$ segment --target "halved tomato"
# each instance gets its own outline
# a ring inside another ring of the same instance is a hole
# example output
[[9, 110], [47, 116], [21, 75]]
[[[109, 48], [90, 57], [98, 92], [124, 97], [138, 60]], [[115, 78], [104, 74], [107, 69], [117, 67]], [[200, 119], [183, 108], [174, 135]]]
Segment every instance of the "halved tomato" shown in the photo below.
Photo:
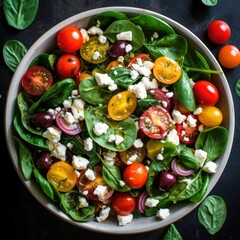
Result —
[[180, 141], [186, 144], [190, 144], [195, 143], [200, 132], [199, 131], [199, 127], [200, 123], [198, 119], [195, 115], [189, 114], [190, 115], [186, 115], [186, 117], [191, 116], [196, 122], [195, 126], [192, 126], [184, 121], [183, 123], [175, 125]]
[[126, 66], [127, 68], [131, 68], [132, 64], [138, 64], [138, 60], [139, 58], [142, 62], [146, 61], [150, 61], [152, 62], [151, 58], [149, 57], [150, 56], [144, 53], [140, 53], [142, 54], [139, 54], [134, 57], [128, 62]]
[[119, 151], [119, 155], [122, 161], [123, 161], [126, 165], [128, 161], [133, 162], [142, 162], [144, 159], [146, 155], [146, 148], [144, 146], [140, 148], [137, 148], [133, 146], [130, 147], [130, 148], [124, 151], [120, 152]]
[[47, 173], [47, 180], [51, 183], [56, 187], [58, 191], [63, 192], [68, 192], [74, 188], [77, 182], [77, 176], [75, 172], [75, 170], [71, 165], [66, 162], [62, 161], [57, 161], [50, 167]]
[[113, 119], [117, 121], [120, 121], [125, 119], [131, 115], [133, 113], [137, 106], [137, 99], [134, 93], [133, 93], [129, 91], [124, 91], [118, 93], [111, 98], [108, 104], [108, 115]]
[[172, 119], [168, 111], [162, 107], [160, 106], [152, 106], [145, 111], [140, 118], [140, 127], [141, 129], [148, 137], [156, 139], [160, 139], [164, 137], [170, 129], [171, 129], [173, 120]]
[[[92, 200], [95, 201], [99, 201], [103, 202], [110, 198], [112, 195], [114, 191], [110, 186], [108, 186], [102, 176], [102, 166], [100, 165], [95, 165], [92, 170], [93, 170], [95, 177], [95, 179], [94, 180], [90, 180], [86, 175], [86, 173], [87, 169], [81, 171], [80, 175], [77, 182], [77, 186], [80, 192], [84, 194], [87, 198]], [[95, 189], [99, 186], [104, 186], [105, 188], [105, 190], [103, 194], [103, 197], [100, 198], [97, 194], [94, 194]]]
[[108, 59], [108, 51], [110, 46], [108, 40], [104, 43], [100, 43], [97, 36], [93, 36], [95, 37], [91, 37], [88, 41], [83, 44], [80, 50], [81, 57], [86, 61], [91, 63], [96, 64], [101, 63]]
[[34, 96], [41, 96], [46, 90], [48, 88], [53, 84], [53, 78], [52, 74], [47, 68], [40, 66], [34, 66], [32, 67], [31, 67], [27, 70], [22, 79], [22, 85], [25, 91]]

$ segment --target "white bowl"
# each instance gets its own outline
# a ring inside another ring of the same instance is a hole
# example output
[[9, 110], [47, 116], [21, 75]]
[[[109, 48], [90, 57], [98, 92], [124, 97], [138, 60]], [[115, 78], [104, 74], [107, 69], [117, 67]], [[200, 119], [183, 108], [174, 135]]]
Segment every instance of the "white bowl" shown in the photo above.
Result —
[[[110, 219], [102, 223], [92, 221], [85, 223], [76, 222], [72, 220], [60, 210], [59, 206], [52, 203], [43, 193], [38, 184], [34, 181], [25, 181], [18, 163], [17, 151], [14, 140], [12, 139], [13, 133], [13, 128], [12, 123], [17, 95], [19, 91], [21, 78], [31, 62], [36, 56], [43, 52], [47, 52], [53, 49], [55, 45], [55, 37], [57, 32], [64, 26], [72, 24], [80, 28], [84, 28], [92, 16], [107, 10], [112, 10], [136, 15], [144, 13], [152, 15], [163, 20], [172, 26], [177, 33], [186, 37], [190, 46], [200, 51], [207, 60], [212, 69], [222, 70], [218, 63], [213, 55], [200, 39], [183, 26], [167, 17], [152, 11], [138, 8], [126, 7], [108, 7], [90, 10], [73, 16], [61, 22], [49, 30], [36, 41], [28, 51], [17, 68], [11, 82], [6, 102], [5, 111], [5, 130], [6, 140], [11, 159], [19, 178], [31, 194], [47, 209], [61, 219], [83, 229], [110, 234], [130, 234], [146, 232], [162, 228], [182, 218], [196, 208], [199, 203], [179, 203], [171, 208], [171, 215], [164, 220], [157, 220], [153, 217], [142, 217], [138, 219], [134, 219], [131, 223], [123, 227], [119, 227], [116, 220]], [[210, 185], [208, 189], [207, 194], [213, 189], [220, 177], [227, 163], [230, 154], [234, 136], [234, 130], [235, 124], [233, 99], [231, 93], [227, 80], [224, 74], [219, 75], [215, 75], [213, 79], [214, 83], [220, 91], [220, 96], [219, 105], [224, 116], [224, 120], [222, 124], [228, 131], [229, 135], [226, 150], [217, 160], [218, 166], [217, 172], [211, 176]]]

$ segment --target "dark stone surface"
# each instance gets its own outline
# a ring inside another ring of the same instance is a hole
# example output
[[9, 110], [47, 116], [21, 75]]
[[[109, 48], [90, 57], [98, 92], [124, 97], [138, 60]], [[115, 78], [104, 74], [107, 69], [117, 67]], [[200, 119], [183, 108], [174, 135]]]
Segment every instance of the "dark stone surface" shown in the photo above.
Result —
[[[229, 43], [239, 47], [240, 39], [240, 21], [239, 0], [230, 0], [226, 1], [220, 0], [216, 7], [207, 7], [202, 4], [200, 0], [182, 0], [178, 1], [174, 0], [120, 0], [116, 1], [110, 0], [47, 0], [49, 1], [40, 0], [38, 12], [36, 19], [27, 29], [20, 31], [14, 29], [8, 26], [4, 17], [1, 1], [0, 4], [0, 42], [1, 50], [5, 41], [12, 39], [16, 39], [22, 42], [29, 47], [45, 32], [59, 22], [73, 15], [83, 11], [95, 8], [109, 6], [128, 6], [145, 8], [165, 15], [177, 21], [186, 27], [198, 36], [209, 48], [216, 57], [220, 46], [210, 43], [206, 36], [206, 27], [213, 19], [222, 19], [229, 23], [232, 30], [232, 35]], [[73, 226], [61, 220], [48, 211], [36, 201], [34, 197], [27, 191], [19, 179], [12, 165], [7, 151], [3, 129], [4, 125], [4, 106], [8, 88], [13, 73], [5, 66], [1, 53], [0, 59], [1, 87], [0, 86], [1, 135], [1, 143], [0, 188], [1, 218], [2, 224], [0, 225], [1, 235], [8, 236], [7, 239], [15, 236], [19, 239], [33, 239], [37, 240], [54, 239], [90, 239], [107, 240], [113, 239], [120, 240], [124, 239], [139, 240], [160, 240], [163, 231], [159, 230], [137, 235], [123, 236], [105, 235], [86, 231]], [[212, 236], [208, 234], [198, 221], [197, 216], [197, 209], [180, 220], [174, 224], [185, 240], [201, 239], [208, 240], [216, 239], [221, 240], [235, 240], [240, 239], [239, 219], [240, 213], [240, 164], [239, 155], [240, 131], [238, 123], [240, 118], [240, 110], [239, 106], [240, 100], [235, 93], [234, 88], [236, 82], [240, 76], [238, 68], [231, 70], [224, 70], [229, 82], [234, 100], [235, 107], [236, 121], [235, 138], [230, 158], [221, 178], [211, 193], [223, 197], [227, 205], [228, 214], [227, 219], [223, 227], [216, 235]]]

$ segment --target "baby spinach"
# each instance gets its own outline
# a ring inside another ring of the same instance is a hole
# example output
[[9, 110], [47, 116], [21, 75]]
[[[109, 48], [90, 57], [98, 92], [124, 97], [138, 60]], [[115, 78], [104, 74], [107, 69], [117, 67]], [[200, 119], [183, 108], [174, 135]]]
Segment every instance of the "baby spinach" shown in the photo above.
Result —
[[240, 97], [240, 79], [238, 79], [235, 85], [235, 91], [238, 97]]
[[3, 8], [6, 19], [9, 25], [17, 29], [22, 30], [28, 27], [34, 20], [36, 16], [38, 10], [39, 0], [23, 0], [25, 1], [19, 0], [4, 0], [3, 3]]
[[14, 137], [18, 144], [18, 153], [20, 165], [23, 175], [26, 180], [30, 180], [30, 179], [32, 175], [33, 170], [32, 161], [32, 154], [31, 150], [19, 139], [20, 138]]
[[79, 92], [83, 100], [93, 105], [97, 105], [101, 104], [106, 105], [110, 99], [115, 93], [116, 92], [113, 92], [104, 88], [103, 86], [99, 86], [96, 81], [94, 77], [91, 77], [86, 79], [79, 84]]
[[224, 199], [219, 196], [215, 195], [210, 195], [203, 201], [198, 209], [198, 217], [199, 221], [205, 228], [208, 232], [209, 234], [213, 235], [219, 231], [221, 229], [225, 222], [227, 215], [227, 210], [226, 205]]
[[[107, 110], [105, 106], [103, 107], [97, 107], [95, 108], [91, 106], [87, 106], [89, 107], [86, 107], [84, 112], [86, 125], [90, 136], [96, 143], [105, 148], [112, 151], [123, 151], [127, 149], [131, 146], [132, 146], [135, 140], [136, 140], [137, 132], [135, 121], [131, 118], [128, 118], [122, 121], [118, 122], [119, 121], [114, 121], [107, 117]], [[96, 123], [99, 123], [97, 122], [102, 122], [107, 124], [109, 127], [106, 134], [102, 134], [101, 136], [97, 136], [94, 132], [93, 130]], [[123, 137], [123, 142], [118, 145], [114, 145], [116, 144], [108, 141], [109, 137], [111, 134], [115, 135], [119, 135]]]
[[228, 139], [228, 133], [227, 129], [221, 126], [215, 126], [217, 127], [208, 128], [202, 131], [199, 135], [197, 140], [195, 144], [195, 148], [197, 149], [201, 149], [207, 152], [207, 157], [206, 162], [215, 160], [218, 157], [222, 154], [226, 147]]
[[167, 230], [167, 231], [164, 235], [162, 239], [163, 240], [181, 240], [183, 239], [178, 231], [174, 225], [175, 224], [170, 224]]
[[6, 42], [3, 47], [3, 57], [6, 64], [9, 68], [11, 71], [15, 72], [15, 71], [23, 57], [26, 53], [27, 52], [27, 48], [22, 43], [17, 40], [10, 40]]
[[182, 164], [186, 167], [190, 169], [198, 170], [199, 168], [199, 164], [195, 157], [190, 148], [186, 147], [184, 147], [184, 149], [183, 147], [179, 153], [179, 158]]
[[201, 0], [204, 5], [209, 6], [213, 6], [217, 5], [218, 1], [219, 0]]
[[180, 59], [186, 55], [188, 46], [187, 40], [183, 37], [177, 34], [169, 34], [161, 38], [157, 39], [156, 39], [147, 43], [144, 43], [144, 46], [149, 53], [153, 60], [154, 60], [161, 56], [166, 56], [173, 59], [177, 60]]
[[104, 32], [104, 34], [111, 42], [115, 42], [116, 40], [116, 35], [123, 32], [130, 31], [132, 32], [132, 39], [131, 43], [133, 50], [134, 51], [142, 47], [144, 43], [145, 39], [145, 37], [143, 31], [137, 26], [131, 22], [127, 20], [116, 20], [118, 21], [114, 21]]
[[192, 88], [190, 81], [187, 74], [183, 71], [182, 70], [182, 74], [179, 80], [173, 84], [173, 88], [174, 94], [177, 100], [187, 109], [192, 112], [196, 109], [196, 104]]
[[[41, 96], [41, 98], [30, 106], [29, 111], [31, 114], [36, 108], [41, 107], [44, 109], [41, 110], [46, 110], [50, 108], [54, 108], [60, 106], [63, 102], [63, 101], [69, 97], [71, 93], [75, 86], [75, 81], [72, 79], [68, 78], [57, 82], [47, 89], [45, 93]], [[43, 102], [44, 104], [44, 108], [42, 106]]]
[[130, 21], [136, 25], [141, 27], [144, 32], [145, 33], [149, 31], [153, 34], [154, 32], [158, 32], [160, 34], [168, 34], [175, 33], [175, 32], [171, 26], [164, 21], [160, 19], [150, 15], [144, 14], [140, 14], [142, 15], [139, 15], [129, 19], [129, 21]]

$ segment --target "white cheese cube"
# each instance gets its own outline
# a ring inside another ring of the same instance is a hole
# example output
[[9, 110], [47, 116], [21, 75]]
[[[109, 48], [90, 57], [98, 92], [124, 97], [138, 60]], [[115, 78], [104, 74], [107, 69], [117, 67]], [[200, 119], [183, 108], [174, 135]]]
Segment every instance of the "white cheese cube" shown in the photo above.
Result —
[[129, 91], [134, 93], [135, 94], [137, 98], [142, 99], [146, 98], [147, 97], [147, 93], [144, 85], [142, 82], [138, 82], [140, 83], [134, 84], [129, 86], [128, 89]]
[[44, 132], [43, 133], [43, 137], [48, 139], [48, 140], [53, 142], [55, 143], [59, 141], [61, 137], [61, 132], [62, 134], [61, 130], [54, 126], [52, 127], [48, 127], [46, 131]]
[[94, 134], [98, 136], [101, 136], [102, 134], [106, 134], [109, 127], [106, 123], [102, 122], [97, 122], [94, 127], [93, 130]]
[[170, 130], [166, 137], [166, 140], [172, 143], [177, 146], [177, 144], [178, 146], [180, 142], [179, 139], [176, 129], [172, 129], [171, 132]]
[[80, 98], [76, 98], [76, 100], [75, 98], [71, 107], [72, 113], [75, 119], [77, 120], [80, 119], [78, 120], [83, 120], [84, 118], [84, 110], [85, 102]]
[[89, 204], [86, 199], [85, 197], [80, 196], [79, 199], [79, 208], [82, 208], [90, 206], [89, 205]]
[[72, 161], [72, 165], [74, 168], [78, 170], [82, 170], [86, 169], [89, 163], [89, 162], [86, 158], [79, 156], [73, 155]]
[[51, 153], [52, 156], [57, 158], [63, 161], [67, 160], [66, 159], [66, 150], [67, 150], [66, 146], [62, 144], [59, 142], [57, 142], [47, 141], [47, 144]]
[[135, 148], [139, 148], [143, 147], [144, 144], [143, 143], [141, 139], [136, 139], [133, 144]]
[[124, 138], [123, 137], [119, 135], [115, 135], [115, 144], [118, 145], [124, 141]]
[[101, 35], [100, 35], [98, 39], [101, 44], [105, 44], [107, 40], [107, 38], [105, 36]]
[[217, 164], [215, 162], [211, 161], [210, 161], [206, 163], [203, 168], [204, 171], [210, 173], [211, 174], [216, 172]]
[[116, 35], [117, 40], [119, 40], [132, 41], [132, 31], [124, 31], [126, 32], [122, 32]]
[[205, 161], [207, 157], [207, 152], [203, 150], [199, 149], [196, 149], [194, 153], [194, 155], [199, 164], [200, 168], [201, 167], [203, 166]]
[[170, 214], [170, 213], [169, 209], [165, 208], [165, 209], [162, 208], [161, 210], [160, 208], [156, 215], [158, 217], [162, 220], [167, 218]]
[[160, 201], [151, 197], [148, 197], [145, 202], [145, 206], [150, 207], [156, 207], [159, 202]]
[[104, 201], [105, 194], [107, 190], [107, 187], [102, 185], [98, 185], [95, 189], [93, 193], [94, 195], [98, 196], [99, 200], [100, 201]]
[[97, 26], [93, 26], [91, 27], [87, 30], [87, 32], [88, 34], [93, 35], [103, 35], [103, 31], [98, 27]]
[[89, 137], [85, 139], [84, 142], [84, 149], [87, 151], [91, 151], [93, 148], [93, 140]]
[[96, 179], [96, 177], [93, 170], [89, 169], [87, 169], [86, 173], [85, 171], [85, 176], [90, 180], [92, 181]]
[[66, 112], [64, 116], [64, 119], [67, 123], [72, 124], [75, 122], [75, 119], [73, 115], [71, 114], [73, 113], [67, 112]]
[[181, 124], [185, 119], [186, 121], [186, 116], [180, 113], [182, 112], [179, 111], [174, 109], [172, 112], [172, 116], [174, 121], [179, 124]]
[[105, 207], [107, 208], [103, 208], [100, 212], [98, 217], [96, 217], [96, 220], [99, 222], [103, 222], [104, 221], [108, 218], [111, 208], [109, 207]]
[[125, 216], [117, 215], [118, 223], [119, 221], [119, 226], [124, 226], [130, 223], [130, 221], [131, 223], [133, 219], [133, 215], [131, 214]]

